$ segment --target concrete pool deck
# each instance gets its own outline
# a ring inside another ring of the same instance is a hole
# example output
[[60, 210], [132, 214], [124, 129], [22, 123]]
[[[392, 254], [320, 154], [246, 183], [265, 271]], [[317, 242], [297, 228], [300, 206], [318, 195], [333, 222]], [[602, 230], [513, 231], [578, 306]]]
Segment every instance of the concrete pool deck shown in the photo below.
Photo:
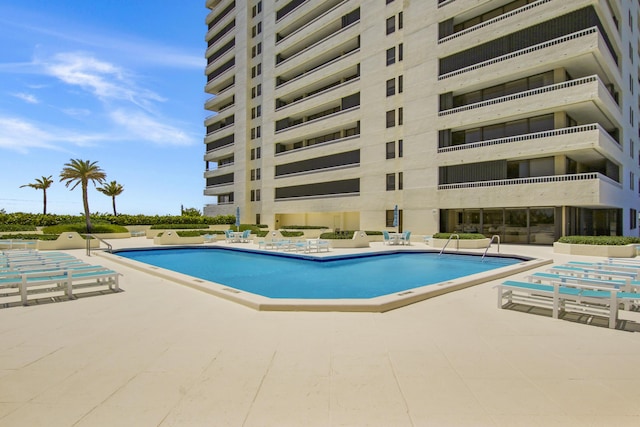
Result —
[[[91, 263], [104, 265], [122, 273], [120, 284], [124, 292], [55, 303], [0, 309], [0, 426], [395, 426], [639, 426], [640, 408], [636, 401], [640, 378], [640, 313], [623, 313], [628, 321], [615, 330], [583, 323], [582, 318], [556, 320], [548, 316], [496, 308], [496, 280], [383, 313], [303, 312], [273, 312], [257, 311], [145, 273], [100, 256], [87, 257], [82, 249], [65, 251]], [[598, 258], [554, 254], [551, 247], [502, 245], [501, 252], [552, 259], [557, 263]], [[109, 241], [116, 247], [139, 247], [152, 245], [145, 237]]]

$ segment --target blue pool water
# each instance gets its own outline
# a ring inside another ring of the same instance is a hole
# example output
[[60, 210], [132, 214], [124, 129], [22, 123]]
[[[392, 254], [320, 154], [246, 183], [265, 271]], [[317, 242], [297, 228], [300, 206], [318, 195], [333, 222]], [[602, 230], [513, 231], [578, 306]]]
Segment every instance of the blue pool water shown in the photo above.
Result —
[[407, 252], [342, 256], [334, 256], [316, 259], [278, 254], [267, 254], [221, 248], [182, 248], [176, 249], [137, 250], [117, 251], [117, 255], [148, 264], [228, 286], [240, 290], [273, 298], [334, 299], [372, 298], [449, 280], [522, 262], [523, 259], [503, 257], [488, 257], [483, 260], [478, 256], [446, 254], [442, 256], [436, 253], [424, 252]]

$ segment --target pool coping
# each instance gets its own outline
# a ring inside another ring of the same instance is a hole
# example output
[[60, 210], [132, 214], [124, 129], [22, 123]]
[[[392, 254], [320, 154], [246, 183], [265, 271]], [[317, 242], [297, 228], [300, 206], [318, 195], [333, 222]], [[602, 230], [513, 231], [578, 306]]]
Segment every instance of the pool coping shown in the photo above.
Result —
[[[519, 263], [438, 283], [427, 285], [377, 297], [362, 299], [298, 299], [272, 298], [236, 289], [229, 286], [122, 257], [102, 251], [99, 255], [107, 257], [113, 261], [152, 275], [240, 304], [258, 311], [360, 312], [384, 312], [396, 309], [444, 294], [502, 278], [546, 265], [551, 264], [554, 260], [541, 258], [532, 258]], [[343, 258], [345, 255], [319, 256], [311, 254], [298, 254], [248, 249], [225, 248], [223, 249], [306, 259], [323, 260], [334, 258]], [[155, 248], [143, 247], [122, 249], [127, 251], [134, 250], [155, 250], [189, 248], [194, 246], [173, 246], [165, 248]], [[383, 250], [368, 252], [362, 256], [405, 252]], [[512, 254], [501, 253], [500, 257], [530, 258]], [[439, 252], [431, 250], [411, 250], [410, 252], [430, 253]], [[459, 251], [455, 254], [480, 256], [476, 253]]]

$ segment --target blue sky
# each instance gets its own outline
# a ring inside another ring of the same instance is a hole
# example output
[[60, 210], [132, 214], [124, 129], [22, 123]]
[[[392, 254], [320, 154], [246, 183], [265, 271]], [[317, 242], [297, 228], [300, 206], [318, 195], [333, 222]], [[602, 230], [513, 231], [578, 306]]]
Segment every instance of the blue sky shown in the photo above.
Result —
[[[204, 146], [204, 84], [205, 19], [207, 12], [203, 0], [106, 0], [94, 1], [62, 0], [1, 0], [0, 5], [0, 162], [0, 208], [8, 212], [42, 212], [42, 191], [19, 186], [34, 182], [36, 178], [52, 175], [55, 182], [47, 192], [49, 214], [79, 214], [82, 210], [80, 189], [71, 191], [58, 179], [62, 167], [72, 158], [95, 161], [107, 173], [107, 181], [115, 180], [124, 186], [124, 192], [116, 198], [118, 213], [137, 214], [179, 214], [181, 205], [202, 209], [203, 204], [213, 202], [203, 196]], [[112, 212], [111, 199], [90, 187], [89, 200], [91, 212]]]

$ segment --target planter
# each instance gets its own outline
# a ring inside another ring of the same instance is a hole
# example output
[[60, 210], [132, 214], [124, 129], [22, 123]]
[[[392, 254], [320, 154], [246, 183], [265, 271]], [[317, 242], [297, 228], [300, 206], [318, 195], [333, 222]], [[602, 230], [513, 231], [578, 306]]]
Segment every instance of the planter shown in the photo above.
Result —
[[[37, 250], [52, 250], [75, 249], [82, 249], [86, 248], [86, 240], [76, 232], [64, 232], [59, 236], [57, 240], [53, 241], [37, 240]], [[90, 248], [97, 248], [100, 246], [100, 242], [96, 239], [90, 239]]]
[[[447, 249], [480, 249], [488, 247], [490, 243], [490, 238], [485, 238], [483, 239], [451, 239], [448, 244]], [[435, 248], [443, 248], [449, 239], [438, 239], [432, 238], [429, 245]]]
[[632, 258], [636, 256], [636, 245], [597, 245], [575, 244], [571, 244], [555, 242], [554, 245], [554, 252], [564, 254], [589, 256], [606, 257]]
[[330, 246], [333, 248], [365, 248], [370, 247], [369, 242], [369, 238], [364, 231], [355, 231], [353, 239], [324, 239], [330, 242]]
[[177, 234], [176, 230], [157, 230], [163, 235], [154, 237], [154, 244], [163, 245], [173, 245], [196, 244], [204, 244], [204, 236], [185, 237], [181, 237]]

